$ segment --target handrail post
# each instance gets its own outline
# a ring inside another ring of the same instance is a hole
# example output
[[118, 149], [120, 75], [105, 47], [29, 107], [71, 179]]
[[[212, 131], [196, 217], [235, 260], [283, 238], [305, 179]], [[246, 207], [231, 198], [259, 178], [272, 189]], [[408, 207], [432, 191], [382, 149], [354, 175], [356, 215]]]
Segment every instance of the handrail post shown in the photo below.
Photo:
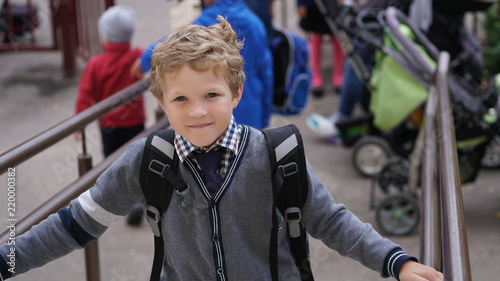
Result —
[[[98, 240], [95, 240], [88, 243], [84, 250], [86, 269], [86, 281], [100, 281], [99, 251], [98, 248]], [[78, 168], [80, 177], [92, 169], [92, 155], [87, 153], [86, 148], [85, 130], [83, 128], [81, 132], [82, 149], [82, 153], [78, 155]]]
[[79, 174], [80, 178], [82, 176], [90, 170], [92, 169], [92, 155], [87, 153], [86, 144], [85, 129], [82, 129], [81, 132], [82, 151], [83, 152], [78, 155], [78, 166]]
[[5, 0], [4, 5], [6, 9], [7, 28], [7, 32], [6, 36], [9, 43], [13, 43], [15, 38], [14, 32], [13, 29], [14, 24], [11, 12], [9, 0]]
[[75, 20], [76, 16], [75, 11], [75, 0], [71, 0], [69, 1], [62, 1], [59, 5], [59, 9], [61, 9], [58, 14], [60, 18], [62, 23], [59, 27], [61, 31], [60, 35], [62, 36], [63, 64], [64, 73], [66, 77], [74, 77], [76, 74], [76, 51], [77, 33]]

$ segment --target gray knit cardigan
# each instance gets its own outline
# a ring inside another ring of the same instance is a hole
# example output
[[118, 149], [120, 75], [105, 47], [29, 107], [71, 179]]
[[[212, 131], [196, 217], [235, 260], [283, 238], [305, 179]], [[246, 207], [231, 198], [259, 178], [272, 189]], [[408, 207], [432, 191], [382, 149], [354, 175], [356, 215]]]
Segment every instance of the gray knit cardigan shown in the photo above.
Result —
[[[169, 208], [162, 218], [162, 228], [166, 250], [164, 268], [166, 280], [270, 280], [269, 251], [272, 222], [272, 191], [270, 161], [264, 137], [260, 131], [244, 126], [238, 153], [217, 193], [213, 195], [207, 192], [199, 173], [189, 158], [180, 165], [179, 173], [190, 187], [195, 199], [191, 205], [182, 207], [180, 195], [173, 194]], [[65, 255], [76, 249], [80, 249], [92, 240], [100, 237], [107, 228], [127, 214], [136, 203], [146, 204], [139, 183], [139, 170], [145, 139], [140, 139], [132, 144], [99, 178], [94, 186], [71, 202], [70, 206], [52, 215], [26, 233], [16, 238], [16, 274], [22, 273]], [[363, 223], [342, 204], [337, 204], [307, 163], [308, 179], [310, 187], [307, 200], [302, 210], [302, 219], [309, 234], [344, 256], [348, 256], [387, 277], [383, 267], [388, 254], [399, 246], [379, 235], [370, 224]], [[287, 243], [287, 224], [282, 220], [282, 228], [279, 232], [278, 252], [280, 280], [301, 280]], [[7, 264], [10, 245], [4, 244], [0, 249], [0, 273], [4, 279], [10, 277]]]

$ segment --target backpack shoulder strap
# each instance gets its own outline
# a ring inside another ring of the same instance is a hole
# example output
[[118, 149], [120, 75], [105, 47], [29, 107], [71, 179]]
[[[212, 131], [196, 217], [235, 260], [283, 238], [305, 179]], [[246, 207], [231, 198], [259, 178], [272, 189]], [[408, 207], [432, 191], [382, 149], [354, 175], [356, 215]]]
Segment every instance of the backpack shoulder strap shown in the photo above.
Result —
[[145, 144], [141, 161], [140, 180], [140, 184], [147, 203], [146, 210], [146, 216], [149, 224], [154, 234], [155, 251], [153, 265], [150, 280], [159, 280], [160, 278], [164, 253], [163, 237], [161, 231], [161, 216], [168, 208], [172, 194], [175, 188], [177, 194], [183, 197], [183, 205], [190, 205], [193, 199], [189, 188], [177, 174], [179, 160], [174, 147], [174, 141], [175, 133], [173, 129], [167, 129], [152, 132], [148, 137]]
[[[141, 162], [140, 181], [141, 189], [145, 197], [147, 203], [146, 210], [146, 214], [151, 227], [155, 236], [159, 236], [160, 234], [156, 224], [150, 224], [155, 220], [159, 220], [161, 214], [160, 209], [165, 211], [173, 190], [171, 185], [167, 185], [167, 189], [162, 189], [163, 180], [161, 174], [165, 168], [177, 166], [176, 161], [175, 152], [173, 144], [174, 132], [169, 130], [155, 131], [150, 134], [147, 139], [144, 148]], [[163, 196], [159, 195], [163, 192]]]
[[299, 130], [294, 124], [263, 131], [265, 136], [271, 160], [271, 166], [273, 173], [273, 227], [271, 235], [270, 256], [270, 263], [272, 280], [278, 280], [277, 239], [279, 228], [278, 216], [275, 212], [277, 207], [286, 219], [288, 227], [288, 233], [292, 254], [293, 254], [302, 279], [312, 281], [313, 279], [309, 261], [308, 249], [307, 234], [301, 220], [301, 210], [307, 197], [308, 191], [307, 168], [306, 170], [305, 154], [302, 139]]

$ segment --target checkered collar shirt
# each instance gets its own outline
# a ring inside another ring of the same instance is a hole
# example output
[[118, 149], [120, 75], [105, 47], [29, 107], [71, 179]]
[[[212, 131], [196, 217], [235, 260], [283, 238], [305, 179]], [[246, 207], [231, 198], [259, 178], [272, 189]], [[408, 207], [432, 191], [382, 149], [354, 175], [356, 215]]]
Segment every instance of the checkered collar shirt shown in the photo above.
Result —
[[225, 151], [222, 156], [221, 168], [219, 172], [221, 177], [223, 179], [229, 166], [230, 160], [232, 155], [236, 156], [238, 153], [238, 145], [239, 145], [242, 128], [241, 126], [235, 122], [234, 117], [232, 117], [227, 129], [217, 141], [208, 149], [194, 145], [177, 133], [175, 133], [175, 137], [174, 144], [181, 163], [183, 163], [187, 157], [191, 157], [191, 158], [201, 171], [201, 168], [192, 155], [195, 153], [205, 153], [217, 150], [221, 148], [225, 148]]

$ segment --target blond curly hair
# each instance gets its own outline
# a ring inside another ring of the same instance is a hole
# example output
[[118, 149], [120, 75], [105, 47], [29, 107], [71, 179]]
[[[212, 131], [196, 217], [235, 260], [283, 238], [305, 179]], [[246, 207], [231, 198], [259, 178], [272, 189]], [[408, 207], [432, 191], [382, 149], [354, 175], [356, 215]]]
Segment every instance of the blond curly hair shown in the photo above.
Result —
[[245, 81], [246, 77], [243, 70], [244, 61], [240, 53], [240, 51], [243, 45], [243, 41], [239, 39], [229, 23], [224, 17], [218, 15], [217, 19], [220, 23], [207, 27], [196, 25], [190, 25], [169, 35], [165, 40], [157, 44], [153, 51], [151, 65], [151, 84], [150, 89], [154, 96], [161, 100], [165, 87], [165, 77], [167, 73], [171, 73], [179, 70], [181, 66], [188, 64], [194, 71], [205, 71], [213, 68], [214, 73], [218, 76], [223, 77], [234, 95], [238, 92], [240, 86]]

